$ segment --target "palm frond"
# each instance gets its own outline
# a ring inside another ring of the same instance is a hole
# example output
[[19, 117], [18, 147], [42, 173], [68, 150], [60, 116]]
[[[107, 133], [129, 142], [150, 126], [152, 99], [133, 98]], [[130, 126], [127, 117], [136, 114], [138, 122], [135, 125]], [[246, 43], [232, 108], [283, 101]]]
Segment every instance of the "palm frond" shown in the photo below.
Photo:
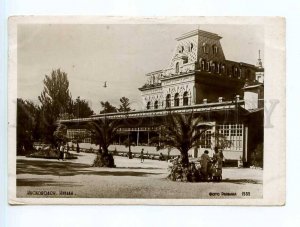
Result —
[[166, 147], [177, 148], [181, 153], [186, 155], [189, 149], [199, 146], [202, 143], [201, 138], [203, 133], [208, 129], [212, 127], [208, 125], [203, 125], [203, 119], [200, 117], [195, 117], [192, 111], [186, 114], [170, 113], [166, 116], [164, 124], [161, 128], [160, 135], [152, 141], [157, 141], [161, 143]]
[[91, 121], [87, 124], [87, 128], [93, 133], [97, 143], [101, 145], [100, 146], [106, 150], [110, 144], [111, 144], [117, 133], [117, 131], [121, 126], [120, 122], [117, 120], [99, 119]]

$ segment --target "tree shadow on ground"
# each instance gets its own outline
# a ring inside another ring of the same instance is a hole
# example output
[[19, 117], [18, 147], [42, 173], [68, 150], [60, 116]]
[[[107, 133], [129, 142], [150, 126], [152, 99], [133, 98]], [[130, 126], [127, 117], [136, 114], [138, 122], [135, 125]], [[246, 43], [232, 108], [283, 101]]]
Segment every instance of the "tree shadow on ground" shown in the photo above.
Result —
[[122, 169], [112, 168], [110, 171], [106, 168], [102, 168], [92, 167], [91, 165], [78, 163], [57, 161], [39, 160], [17, 160], [17, 174], [24, 174], [43, 175], [64, 176], [87, 175], [110, 176], [139, 176], [156, 175], [161, 173], [142, 172], [134, 171], [117, 171]]
[[231, 179], [228, 178], [224, 179], [220, 182], [226, 183], [241, 184], [261, 184], [263, 183], [259, 180], [247, 179]]
[[165, 168], [151, 167], [117, 167], [117, 169], [143, 169], [156, 170], [163, 169]]
[[78, 186], [82, 186], [82, 185], [71, 182], [61, 181], [54, 181], [50, 179], [40, 179], [28, 178], [26, 179], [17, 179], [16, 181], [16, 185], [19, 186], [31, 186], [36, 187], [51, 186], [68, 187]]

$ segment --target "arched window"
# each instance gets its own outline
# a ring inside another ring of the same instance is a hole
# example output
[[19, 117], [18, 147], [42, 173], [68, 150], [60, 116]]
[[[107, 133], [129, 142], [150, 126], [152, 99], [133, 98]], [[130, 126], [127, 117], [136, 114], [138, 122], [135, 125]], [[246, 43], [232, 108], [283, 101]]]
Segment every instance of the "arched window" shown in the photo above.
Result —
[[178, 75], [179, 71], [179, 62], [177, 62], [176, 65], [176, 72]]
[[205, 68], [205, 60], [202, 60], [201, 63], [201, 68], [204, 72]]
[[226, 74], [226, 69], [225, 65], [222, 65], [222, 74]]
[[171, 107], [171, 96], [169, 93], [166, 97], [166, 106], [167, 108]]
[[214, 74], [216, 67], [216, 65], [213, 61], [211, 64], [211, 72], [213, 72]]
[[174, 106], [179, 106], [179, 95], [177, 92], [174, 97]]
[[206, 43], [203, 43], [202, 50], [203, 48], [203, 53], [208, 53], [208, 48]]
[[238, 68], [235, 66], [233, 66], [232, 69], [233, 73], [232, 71], [233, 77], [237, 77], [238, 75]]
[[183, 105], [186, 106], [188, 105], [188, 92], [186, 92], [188, 91], [184, 92], [183, 97]]
[[217, 73], [220, 73], [220, 64], [218, 63], [216, 63], [216, 67], [217, 71], [216, 69]]
[[210, 62], [208, 62], [207, 61], [206, 66], [207, 64], [206, 71], [210, 71]]
[[190, 50], [192, 53], [193, 47], [193, 43], [190, 43]]
[[158, 101], [156, 100], [154, 104], [154, 109], [158, 109]]
[[215, 45], [212, 46], [213, 54], [217, 54], [218, 52], [218, 47]]
[[247, 69], [245, 79], [248, 80], [246, 79], [250, 80], [251, 76], [251, 70], [249, 69]]
[[242, 70], [243, 69], [239, 68], [238, 73], [238, 79], [241, 79], [242, 75]]
[[147, 109], [150, 109], [151, 108], [151, 104], [150, 100], [147, 104]]

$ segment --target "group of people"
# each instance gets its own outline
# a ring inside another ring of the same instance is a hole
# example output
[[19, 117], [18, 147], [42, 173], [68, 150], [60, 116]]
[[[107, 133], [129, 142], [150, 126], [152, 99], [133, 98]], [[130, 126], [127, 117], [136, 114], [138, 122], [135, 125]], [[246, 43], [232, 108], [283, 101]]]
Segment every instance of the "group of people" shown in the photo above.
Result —
[[67, 157], [67, 155], [69, 152], [70, 148], [68, 142], [67, 144], [61, 143], [59, 146], [59, 150], [58, 148], [59, 152], [58, 159], [59, 161], [60, 159], [64, 161]]
[[208, 150], [205, 150], [203, 154], [201, 155], [200, 160], [201, 169], [200, 170], [202, 177], [203, 175], [204, 180], [208, 180], [208, 178], [212, 179], [214, 173], [212, 171], [214, 167], [215, 172], [217, 172], [221, 177], [222, 175], [222, 169], [224, 156], [222, 150], [215, 147], [214, 152], [212, 159], [209, 155], [208, 156], [209, 152]]

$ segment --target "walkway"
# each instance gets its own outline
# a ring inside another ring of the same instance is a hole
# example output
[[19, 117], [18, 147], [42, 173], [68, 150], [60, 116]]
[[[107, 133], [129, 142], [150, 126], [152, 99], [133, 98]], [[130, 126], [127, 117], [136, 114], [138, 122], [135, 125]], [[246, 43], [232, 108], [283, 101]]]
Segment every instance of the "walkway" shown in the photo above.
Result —
[[[18, 157], [17, 164], [17, 197], [69, 197], [92, 198], [221, 198], [210, 193], [236, 193], [236, 195], [230, 196], [220, 196], [223, 198], [242, 198], [242, 192], [250, 192], [250, 198], [262, 198], [262, 170], [248, 169], [226, 168], [223, 171], [223, 182], [219, 183], [192, 183], [172, 182], [166, 178], [168, 174], [167, 170], [168, 166], [168, 162], [153, 160], [146, 160], [141, 164], [139, 159], [134, 159], [130, 160], [124, 157], [115, 156], [115, 162], [118, 168], [104, 168], [90, 167], [96, 154], [80, 153], [78, 159], [65, 161], [38, 159], [32, 158]], [[42, 191], [47, 191], [56, 192], [49, 196], [33, 195], [29, 195], [40, 193]], [[71, 192], [63, 195], [60, 195], [60, 191], [67, 192]]]

